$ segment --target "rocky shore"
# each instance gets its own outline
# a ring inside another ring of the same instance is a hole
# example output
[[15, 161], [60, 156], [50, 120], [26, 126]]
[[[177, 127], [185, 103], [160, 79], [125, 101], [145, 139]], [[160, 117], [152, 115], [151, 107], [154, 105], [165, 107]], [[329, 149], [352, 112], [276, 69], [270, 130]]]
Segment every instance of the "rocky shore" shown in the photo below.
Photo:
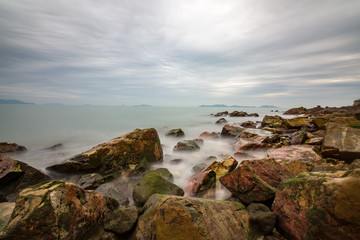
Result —
[[[292, 115], [285, 118], [277, 115], [266, 116], [257, 123], [241, 119], [251, 116], [258, 118], [259, 114], [234, 111], [233, 113], [223, 112], [215, 113], [212, 117], [228, 116], [240, 122], [229, 123], [223, 118], [213, 123], [223, 125], [221, 133], [210, 132], [199, 133], [199, 139], [184, 139], [186, 135], [182, 129], [171, 129], [166, 136], [180, 140], [172, 149], [176, 152], [180, 151], [185, 154], [198, 151], [207, 139], [225, 139], [233, 147], [233, 155], [225, 152], [220, 156], [210, 156], [203, 164], [188, 170], [194, 173], [184, 190], [174, 183], [172, 173], [166, 168], [153, 169], [152, 165], [163, 161], [163, 152], [157, 130], [153, 128], [135, 130], [47, 168], [48, 173], [65, 173], [79, 176], [77, 184], [57, 180], [22, 162], [12, 158], [7, 154], [16, 151], [26, 151], [25, 147], [10, 143], [0, 143], [0, 223], [0, 239], [151, 239], [268, 239], [359, 239], [360, 223], [360, 100], [356, 100], [352, 106], [338, 108], [320, 107], [307, 109], [303, 107], [289, 109], [283, 115]], [[218, 188], [225, 188], [231, 192], [231, 197], [225, 200], [213, 199]], [[128, 178], [138, 179], [132, 188], [132, 199], [128, 199], [123, 186], [129, 184]], [[254, 151], [266, 152], [265, 158], [254, 158]], [[182, 159], [173, 159], [175, 164]]]

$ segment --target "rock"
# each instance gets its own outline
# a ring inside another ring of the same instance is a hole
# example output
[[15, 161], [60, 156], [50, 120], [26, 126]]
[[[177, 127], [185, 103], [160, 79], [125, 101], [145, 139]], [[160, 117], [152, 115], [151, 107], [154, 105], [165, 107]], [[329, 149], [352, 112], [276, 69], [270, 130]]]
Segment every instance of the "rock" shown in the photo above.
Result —
[[316, 137], [309, 139], [305, 141], [305, 144], [314, 145], [321, 145], [323, 141], [323, 137]]
[[353, 107], [360, 107], [360, 99], [358, 99], [353, 102]]
[[74, 184], [56, 181], [39, 184], [26, 189], [19, 193], [13, 213], [7, 225], [4, 230], [4, 234], [1, 239], [7, 240], [14, 239], [24, 240], [31, 239], [88, 239], [94, 234], [102, 228], [101, 224], [105, 215], [114, 210], [117, 206], [117, 202], [113, 199], [104, 196], [93, 191], [87, 191], [80, 188]]
[[82, 175], [78, 182], [78, 186], [87, 190], [91, 190], [95, 189], [101, 185], [103, 182], [104, 184], [104, 179], [100, 174], [96, 173], [92, 173], [90, 174]]
[[256, 123], [255, 123], [251, 121], [248, 121], [241, 123], [241, 126], [247, 128], [256, 128]]
[[245, 112], [241, 111], [239, 111], [241, 112], [237, 111], [232, 111], [234, 112], [230, 113], [230, 117], [245, 117], [249, 115]]
[[302, 131], [300, 131], [293, 133], [291, 136], [291, 144], [294, 145], [300, 145], [304, 143], [307, 139], [307, 133]]
[[326, 128], [326, 124], [330, 121], [330, 117], [322, 116], [318, 116], [320, 117], [316, 117], [312, 119], [312, 122], [317, 129], [320, 129], [325, 130]]
[[170, 160], [170, 164], [173, 165], [177, 165], [183, 162], [183, 160], [181, 159], [172, 159], [174, 160]]
[[122, 234], [128, 232], [134, 227], [138, 217], [138, 211], [136, 207], [132, 206], [121, 206], [113, 212], [106, 217], [104, 223], [104, 229], [107, 231], [113, 232], [117, 234]]
[[296, 108], [292, 108], [284, 112], [284, 115], [296, 115], [305, 114], [307, 109], [303, 107], [300, 107]]
[[241, 159], [250, 159], [255, 158], [254, 156], [242, 151], [237, 151], [239, 152], [235, 152], [234, 155], [238, 160]]
[[163, 154], [161, 145], [157, 131], [153, 128], [148, 129], [137, 129], [122, 136], [105, 143], [99, 145], [88, 151], [75, 156], [65, 162], [48, 167], [47, 169], [57, 171], [69, 173], [72, 172], [96, 172], [102, 174], [108, 174], [120, 171], [135, 173], [147, 171], [149, 163], [156, 162], [161, 162], [163, 158]]
[[245, 130], [234, 140], [234, 150], [236, 151], [251, 150], [268, 147], [268, 142], [269, 144], [270, 140], [269, 136], [265, 135], [261, 135], [249, 132]]
[[102, 234], [102, 237], [101, 235], [100, 240], [118, 240], [118, 237], [116, 236], [117, 235], [111, 232], [104, 231]]
[[231, 156], [221, 162], [215, 161], [205, 168], [200, 171], [194, 176], [190, 179], [188, 184], [186, 188], [186, 194], [189, 196], [193, 196], [202, 197], [211, 189], [215, 188], [216, 184], [216, 180], [235, 169], [238, 163], [234, 158]]
[[272, 132], [270, 133], [277, 134], [283, 134], [284, 131], [279, 129], [273, 128], [266, 127], [262, 128], [262, 130]]
[[144, 207], [145, 212], [139, 219], [132, 239], [149, 239], [166, 240], [171, 239], [175, 240], [186, 239], [202, 240], [209, 239], [225, 239], [230, 240], [247, 239], [249, 228], [249, 215], [242, 204], [235, 202], [222, 201], [194, 198], [188, 198], [173, 196], [160, 195], [156, 194], [150, 198]]
[[288, 129], [289, 127], [289, 126], [286, 120], [281, 117], [277, 115], [273, 116], [265, 115], [261, 123], [261, 127], [278, 128]]
[[156, 193], [163, 194], [183, 196], [184, 192], [181, 188], [174, 184], [168, 181], [156, 173], [152, 172], [145, 175], [135, 187], [133, 191], [133, 197], [134, 201], [137, 206], [141, 206], [145, 204], [145, 203], [151, 196], [152, 195]]
[[120, 205], [128, 205], [130, 201], [129, 200], [123, 193], [119, 186], [114, 182], [108, 182], [110, 183], [106, 183], [99, 186], [95, 191], [104, 195], [105, 196], [115, 199], [118, 203]]
[[228, 121], [224, 118], [221, 118], [214, 123], [219, 124], [226, 124], [227, 122]]
[[1, 232], [2, 232], [4, 228], [7, 224], [10, 218], [12, 213], [15, 206], [15, 203], [13, 202], [0, 202], [0, 238], [1, 236]]
[[354, 160], [360, 157], [360, 129], [355, 128], [347, 127], [338, 123], [331, 122], [327, 124], [326, 133], [323, 142], [322, 155], [325, 157], [339, 158], [340, 160], [344, 160], [345, 162], [350, 163]]
[[313, 150], [313, 146], [303, 145], [293, 145], [289, 146], [285, 146], [280, 148], [270, 150], [267, 155], [271, 158], [287, 160], [292, 160], [299, 161], [311, 164], [313, 163], [317, 163], [321, 162], [322, 158]]
[[215, 132], [210, 132], [212, 133], [208, 132], [204, 132], [202, 133], [201, 133], [200, 137], [207, 138], [219, 138], [220, 136], [220, 134]]
[[0, 142], [0, 153], [18, 152], [25, 151], [27, 150], [26, 147], [19, 145], [18, 145], [15, 143]]
[[155, 173], [162, 177], [168, 181], [173, 182], [174, 178], [170, 171], [166, 168], [160, 168], [150, 171], [151, 172]]
[[40, 171], [20, 161], [11, 158], [6, 156], [0, 155], [0, 191], [8, 201], [15, 201], [17, 194], [23, 189], [31, 185], [36, 184], [40, 182], [46, 181], [51, 178]]
[[309, 126], [310, 122], [310, 120], [306, 117], [295, 117], [297, 118], [288, 119], [284, 119], [287, 123], [288, 128], [293, 129], [299, 129], [303, 127], [304, 126]]
[[220, 116], [224, 116], [228, 115], [228, 111], [223, 111], [225, 112], [220, 112], [215, 114], [214, 116], [219, 117]]
[[245, 130], [245, 128], [240, 126], [241, 125], [236, 124], [233, 124], [229, 125], [225, 125], [222, 130], [221, 135], [223, 137], [231, 137], [233, 138], [237, 136], [243, 131]]
[[247, 115], [249, 116], [247, 117], [259, 117], [259, 114], [257, 113], [252, 113]]
[[203, 145], [204, 141], [203, 139], [199, 138], [192, 140], [196, 142], [194, 143], [197, 143], [199, 145]]
[[199, 172], [208, 166], [208, 164], [204, 163], [198, 163], [200, 164], [196, 164], [192, 169], [192, 172], [195, 174]]
[[63, 148], [64, 147], [63, 144], [59, 143], [60, 144], [56, 144], [52, 146], [48, 147], [43, 150], [46, 150], [55, 151]]
[[183, 140], [185, 141], [178, 142], [176, 146], [173, 149], [173, 151], [196, 151], [200, 150], [200, 148], [198, 144], [197, 144], [195, 140]]
[[249, 212], [250, 218], [250, 231], [251, 239], [258, 239], [262, 236], [268, 235], [268, 234], [272, 233], [276, 223], [276, 216], [268, 207], [263, 204], [259, 203], [251, 203], [251, 204], [247, 206], [247, 211]]
[[360, 170], [356, 169], [351, 171], [340, 171], [333, 173], [328, 172], [310, 173], [299, 174], [297, 177], [285, 180], [279, 187], [279, 191], [277, 191], [272, 209], [277, 216], [278, 223], [278, 228], [284, 235], [290, 239], [359, 239], [360, 225], [360, 194], [358, 190], [360, 189]]
[[220, 182], [238, 199], [247, 204], [255, 202], [264, 202], [272, 199], [275, 195], [277, 188], [281, 181], [290, 177], [294, 177], [298, 173], [307, 171], [308, 169], [305, 163], [294, 161], [289, 161], [275, 160], [271, 158], [264, 158], [266, 159], [243, 160], [236, 169], [230, 173], [220, 178]]
[[184, 137], [185, 135], [182, 129], [178, 128], [180, 129], [173, 129], [167, 132], [166, 135], [167, 136], [180, 137]]

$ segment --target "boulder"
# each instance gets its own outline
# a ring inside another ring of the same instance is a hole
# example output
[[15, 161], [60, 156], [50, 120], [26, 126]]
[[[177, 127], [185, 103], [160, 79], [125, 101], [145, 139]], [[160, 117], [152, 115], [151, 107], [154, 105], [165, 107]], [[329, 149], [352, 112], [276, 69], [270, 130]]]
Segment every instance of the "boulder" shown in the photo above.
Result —
[[159, 175], [168, 181], [173, 182], [174, 178], [171, 172], [166, 168], [160, 168], [150, 171], [151, 172], [155, 173]]
[[250, 217], [250, 239], [261, 239], [261, 237], [269, 234], [272, 233], [276, 223], [276, 216], [268, 207], [263, 204], [259, 203], [252, 203], [246, 207]]
[[130, 231], [135, 225], [136, 222], [138, 217], [138, 211], [136, 207], [132, 206], [120, 206], [120, 207], [107, 216], [104, 221], [104, 229], [107, 231], [113, 232], [117, 234], [123, 234]]
[[268, 156], [271, 158], [287, 160], [292, 160], [304, 162], [310, 164], [318, 163], [322, 161], [322, 159], [320, 155], [315, 152], [313, 146], [303, 145], [292, 145], [290, 146], [284, 146], [280, 148], [275, 149], [271, 149], [268, 153]]
[[102, 194], [107, 197], [115, 199], [118, 203], [120, 205], [128, 205], [130, 201], [129, 200], [122, 191], [121, 186], [120, 186], [115, 182], [108, 182], [110, 183], [105, 183], [99, 186], [95, 191]]
[[325, 157], [339, 158], [339, 159], [349, 163], [358, 158], [360, 158], [360, 129], [348, 127], [338, 123], [330, 122], [327, 124], [326, 133], [323, 142], [322, 155]]
[[234, 140], [234, 149], [235, 151], [252, 150], [262, 148], [270, 147], [271, 145], [267, 146], [270, 141], [270, 140], [269, 136], [265, 135], [261, 135], [253, 133], [250, 132], [245, 130], [246, 131], [242, 131], [240, 135]]
[[223, 111], [225, 112], [220, 112], [215, 114], [214, 116], [219, 117], [220, 116], [224, 116], [228, 115], [228, 111]]
[[176, 146], [174, 146], [173, 151], [197, 151], [201, 149], [195, 140], [183, 140], [185, 141], [178, 142]]
[[47, 169], [57, 171], [69, 173], [72, 172], [96, 172], [102, 174], [108, 174], [120, 171], [135, 173], [147, 171], [149, 163], [158, 162], [162, 161], [163, 157], [162, 149], [157, 131], [153, 128], [148, 129], [137, 129], [124, 135], [97, 146], [88, 151], [75, 156], [65, 162], [48, 167]]
[[245, 128], [237, 124], [229, 124], [231, 125], [226, 125], [222, 128], [221, 137], [229, 137], [233, 138], [237, 136], [243, 131], [245, 130]]
[[322, 145], [323, 139], [323, 137], [313, 137], [315, 138], [311, 138], [305, 141], [305, 144], [314, 145]]
[[114, 210], [117, 206], [117, 202], [113, 199], [104, 196], [93, 191], [87, 191], [80, 188], [74, 184], [57, 181], [53, 181], [40, 184], [26, 189], [19, 193], [14, 210], [10, 219], [4, 230], [4, 233], [1, 239], [7, 240], [20, 239], [88, 239], [97, 232], [101, 230], [104, 216]]
[[360, 99], [357, 99], [356, 101], [355, 99], [352, 106], [355, 107], [360, 107]]
[[215, 132], [210, 132], [212, 133], [208, 132], [204, 132], [202, 133], [201, 133], [200, 137], [205, 138], [219, 138], [220, 136], [220, 134]]
[[25, 151], [27, 150], [26, 147], [19, 145], [15, 143], [0, 142], [0, 153], [18, 152]]
[[306, 117], [295, 117], [297, 118], [287, 119], [283, 119], [286, 121], [288, 128], [293, 129], [299, 129], [305, 126], [309, 126], [311, 120]]
[[294, 145], [300, 145], [304, 143], [307, 140], [308, 136], [307, 138], [307, 133], [302, 131], [298, 131], [294, 133], [291, 136], [291, 144]]
[[193, 198], [187, 198], [175, 196], [168, 196], [155, 194], [149, 199], [144, 207], [144, 214], [140, 216], [133, 236], [133, 239], [181, 240], [181, 239], [194, 240], [217, 239], [237, 240], [242, 239], [248, 239], [249, 225], [249, 215], [242, 204], [236, 202], [220, 201], [207, 199]]
[[133, 197], [134, 201], [137, 206], [143, 206], [148, 199], [155, 193], [173, 195], [183, 196], [184, 192], [181, 188], [165, 179], [158, 174], [154, 172], [145, 175], [135, 187], [133, 191]]
[[272, 208], [277, 217], [278, 230], [290, 239], [359, 239], [360, 225], [360, 187], [360, 170], [356, 169], [349, 171], [306, 173], [300, 174], [294, 178], [288, 179], [282, 182], [276, 194]]
[[167, 136], [180, 137], [184, 137], [185, 135], [182, 129], [180, 128], [178, 129], [173, 129], [167, 132], [166, 135]]
[[15, 201], [17, 194], [23, 189], [31, 185], [36, 184], [40, 182], [46, 181], [51, 178], [40, 171], [20, 161], [11, 158], [6, 156], [0, 155], [0, 191], [8, 201]]
[[256, 128], [256, 123], [255, 123], [251, 121], [248, 121], [241, 123], [241, 126], [247, 128]]
[[259, 117], [259, 114], [257, 113], [252, 113], [248, 114], [248, 117]]
[[303, 107], [300, 107], [296, 108], [292, 108], [284, 112], [284, 115], [294, 115], [305, 114], [307, 109]]
[[238, 151], [234, 153], [235, 158], [243, 160], [246, 159], [251, 159], [256, 158], [252, 155], [251, 155], [248, 153], [242, 151]]
[[308, 169], [305, 163], [296, 161], [287, 161], [277, 160], [270, 158], [265, 158], [265, 159], [243, 160], [234, 171], [220, 178], [220, 182], [238, 199], [247, 204], [255, 202], [265, 202], [272, 199], [275, 195], [277, 188], [281, 181], [290, 177], [294, 177], [297, 173], [308, 171]]
[[278, 128], [288, 129], [289, 127], [289, 126], [286, 120], [281, 117], [277, 115], [273, 116], [265, 115], [261, 123], [261, 127]]
[[4, 228], [7, 224], [10, 218], [14, 208], [15, 208], [15, 203], [13, 202], [0, 202], [0, 238], [1, 236], [1, 232], [2, 232]]
[[82, 175], [77, 184], [79, 186], [87, 190], [91, 190], [95, 189], [101, 185], [105, 181], [103, 177], [100, 174], [96, 173], [92, 173], [88, 174]]
[[245, 117], [249, 115], [245, 112], [241, 111], [232, 111], [234, 112], [230, 113], [230, 117]]
[[214, 123], [219, 124], [226, 124], [227, 122], [228, 121], [224, 118], [221, 118]]

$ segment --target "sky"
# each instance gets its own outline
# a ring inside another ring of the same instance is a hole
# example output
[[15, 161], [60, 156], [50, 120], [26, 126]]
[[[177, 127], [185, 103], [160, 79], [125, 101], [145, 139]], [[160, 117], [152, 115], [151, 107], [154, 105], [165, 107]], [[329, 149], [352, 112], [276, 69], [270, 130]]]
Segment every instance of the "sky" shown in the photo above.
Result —
[[148, 104], [156, 106], [197, 106], [203, 104], [252, 105], [275, 105], [283, 107], [341, 106], [352, 105], [353, 101], [360, 98], [360, 0], [337, 1], [315, 0], [292, 1], [288, 0], [184, 0], [180, 1], [162, 0], [137, 1], [133, 0], [107, 0], [101, 1], [79, 0], [43, 0], [0, 0], [0, 99], [15, 99], [42, 104], [50, 103], [109, 105], [127, 105]]

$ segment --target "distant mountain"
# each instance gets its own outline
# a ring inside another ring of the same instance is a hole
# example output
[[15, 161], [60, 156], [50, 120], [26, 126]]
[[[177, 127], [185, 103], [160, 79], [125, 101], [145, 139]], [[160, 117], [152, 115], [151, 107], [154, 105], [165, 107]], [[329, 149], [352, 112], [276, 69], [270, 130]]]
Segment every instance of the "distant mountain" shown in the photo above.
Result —
[[151, 105], [143, 104], [139, 104], [141, 105], [135, 105], [132, 107], [151, 107]]
[[263, 105], [258, 108], [279, 108], [279, 107], [272, 105]]
[[35, 104], [33, 103], [23, 102], [23, 101], [12, 99], [0, 99], [0, 104]]

